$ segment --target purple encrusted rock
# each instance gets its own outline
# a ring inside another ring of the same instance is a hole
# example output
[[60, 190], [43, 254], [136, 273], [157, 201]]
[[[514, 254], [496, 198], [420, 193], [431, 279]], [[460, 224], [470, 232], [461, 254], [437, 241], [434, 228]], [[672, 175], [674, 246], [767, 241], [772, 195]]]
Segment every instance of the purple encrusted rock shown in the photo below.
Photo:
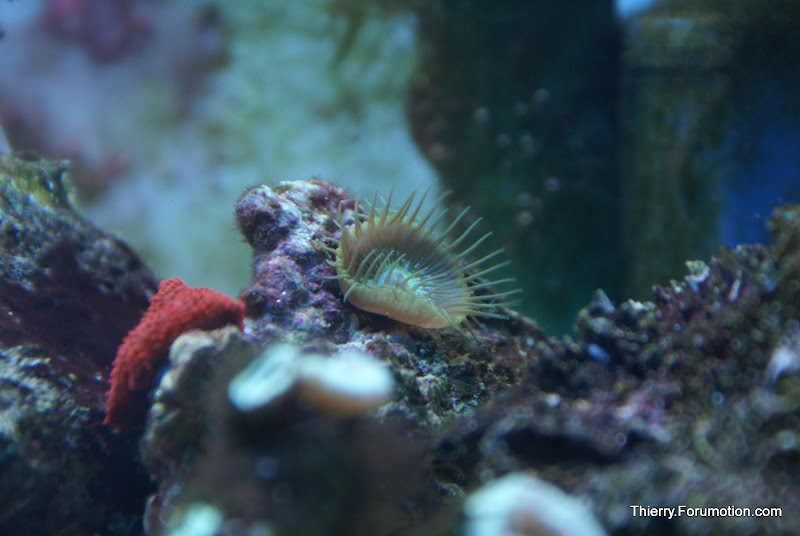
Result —
[[252, 327], [257, 338], [268, 340], [271, 334], [282, 332], [288, 335], [290, 331], [302, 339], [328, 336], [342, 324], [342, 302], [338, 295], [338, 284], [331, 278], [335, 272], [326, 262], [330, 255], [323, 248], [328, 237], [336, 230], [331, 211], [347, 198], [342, 190], [324, 182], [313, 179], [307, 182], [285, 182], [274, 188], [263, 186], [252, 188], [241, 197], [236, 207], [237, 226], [253, 248], [253, 282], [240, 295], [245, 302], [248, 316], [259, 319]]
[[[236, 207], [237, 226], [253, 248], [253, 282], [240, 294], [247, 308], [249, 335], [262, 344], [281, 341], [320, 346], [330, 352], [343, 345], [352, 345], [392, 365], [402, 394], [384, 410], [399, 413], [426, 426], [440, 422], [445, 416], [465, 412], [492, 394], [519, 383], [524, 374], [526, 359], [534, 359], [528, 342], [541, 339], [543, 335], [534, 324], [512, 314], [510, 320], [489, 323], [483, 328], [481, 344], [452, 330], [430, 330], [401, 323], [359, 309], [344, 302], [328, 248], [340, 231], [334, 220], [339, 211], [352, 211], [356, 200], [343, 190], [317, 179], [306, 181], [285, 181], [274, 187], [260, 186], [244, 192]], [[444, 376], [453, 379], [463, 377], [465, 381], [443, 381]], [[519, 335], [512, 337], [507, 330], [517, 331]]]

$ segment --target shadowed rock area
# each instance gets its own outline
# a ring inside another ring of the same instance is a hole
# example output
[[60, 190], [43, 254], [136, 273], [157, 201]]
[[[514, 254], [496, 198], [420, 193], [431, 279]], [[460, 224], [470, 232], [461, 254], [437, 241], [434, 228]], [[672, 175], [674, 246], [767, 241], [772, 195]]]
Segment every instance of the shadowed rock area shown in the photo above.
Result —
[[95, 228], [76, 213], [71, 204], [71, 189], [65, 163], [0, 155], [0, 474], [0, 534], [140, 534], [141, 499], [148, 488], [146, 477], [138, 466], [131, 438], [112, 435], [100, 425], [103, 416], [107, 374], [117, 346], [144, 310], [157, 282], [151, 272], [123, 242]]

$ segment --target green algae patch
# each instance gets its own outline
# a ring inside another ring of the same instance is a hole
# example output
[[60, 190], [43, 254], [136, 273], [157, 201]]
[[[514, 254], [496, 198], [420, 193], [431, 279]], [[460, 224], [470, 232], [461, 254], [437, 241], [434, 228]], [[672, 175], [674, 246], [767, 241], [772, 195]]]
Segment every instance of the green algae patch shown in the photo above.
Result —
[[53, 209], [62, 209], [73, 210], [76, 199], [76, 194], [68, 173], [70, 165], [68, 161], [36, 160], [32, 158], [19, 158], [8, 155], [0, 155], [0, 202], [10, 204], [20, 210], [34, 202], [39, 205]]

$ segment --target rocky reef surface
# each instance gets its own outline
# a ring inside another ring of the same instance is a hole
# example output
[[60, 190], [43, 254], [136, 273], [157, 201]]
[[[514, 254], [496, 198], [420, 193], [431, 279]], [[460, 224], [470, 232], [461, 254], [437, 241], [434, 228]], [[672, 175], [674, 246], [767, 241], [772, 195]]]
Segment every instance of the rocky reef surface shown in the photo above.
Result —
[[[154, 386], [147, 422], [139, 444], [141, 460], [157, 488], [148, 498], [142, 530], [148, 534], [709, 534], [799, 534], [797, 473], [800, 448], [800, 207], [777, 208], [770, 222], [775, 243], [724, 249], [709, 262], [691, 261], [685, 279], [654, 289], [652, 301], [613, 303], [599, 290], [576, 318], [576, 337], [549, 338], [534, 322], [508, 310], [508, 319], [490, 319], [476, 329], [477, 341], [451, 330], [428, 330], [394, 322], [344, 303], [325, 245], [339, 231], [333, 220], [339, 208], [351, 212], [356, 201], [341, 189], [314, 179], [250, 188], [235, 206], [237, 226], [253, 250], [253, 280], [241, 293], [248, 314], [243, 334], [234, 328], [188, 332], [173, 342], [167, 367]], [[631, 507], [680, 507], [749, 508], [751, 516], [705, 515], [656, 516]], [[130, 435], [101, 432], [119, 443], [107, 447], [129, 465], [113, 467], [121, 482], [136, 473], [133, 452], [122, 449]], [[39, 410], [32, 428], [69, 421], [68, 406], [61, 404]], [[755, 508], [780, 507], [782, 516], [756, 517]], [[32, 411], [32, 400], [13, 401], [14, 411]], [[48, 377], [61, 378], [61, 370], [46, 364]], [[91, 430], [89, 419], [74, 424], [76, 430]], [[60, 396], [76, 397], [66, 381]], [[68, 478], [79, 470], [63, 467]]]
[[[351, 210], [354, 200], [332, 185], [312, 180], [250, 189], [236, 207], [237, 224], [254, 251], [254, 281], [242, 293], [250, 319], [243, 342], [234, 331], [191, 336], [173, 347], [172, 359], [184, 365], [218, 359], [225, 367], [202, 366], [205, 385], [189, 389], [198, 376], [185, 373], [169, 387], [185, 393], [155, 406], [142, 445], [149, 468], [163, 486], [148, 508], [152, 532], [170, 534], [211, 510], [221, 527], [235, 526], [240, 535], [264, 526], [279, 533], [340, 534], [401, 533], [448, 534], [480, 525], [461, 504], [508, 474], [525, 474], [556, 485], [556, 489], [530, 484], [503, 488], [507, 505], [505, 531], [519, 522], [525, 531], [556, 524], [555, 534], [591, 533], [596, 522], [611, 534], [639, 533], [675, 534], [791, 532], [796, 525], [797, 484], [792, 481], [798, 455], [797, 299], [800, 210], [779, 209], [771, 221], [776, 244], [724, 250], [708, 263], [693, 261], [684, 280], [654, 291], [654, 301], [614, 304], [600, 290], [576, 318], [577, 338], [550, 339], [531, 321], [509, 311], [509, 319], [487, 322], [477, 342], [447, 330], [427, 330], [399, 324], [344, 304], [323, 244], [337, 229], [331, 220], [339, 205]], [[394, 395], [376, 410], [342, 417], [330, 406], [307, 403], [301, 388], [277, 371], [283, 359], [261, 355], [274, 369], [259, 389], [282, 394], [243, 411], [235, 405], [230, 386], [252, 357], [279, 340], [297, 345], [299, 355], [359, 351], [388, 365], [394, 378]], [[661, 517], [634, 515], [631, 506], [679, 507], [782, 507], [783, 517]], [[579, 528], [557, 521], [559, 492], [577, 498], [573, 516], [589, 507]], [[164, 419], [192, 422], [189, 433], [164, 424]], [[202, 392], [208, 402], [202, 419], [195, 415]], [[166, 505], [174, 517], [159, 526]], [[197, 455], [186, 457], [185, 441]]]
[[[108, 368], [125, 333], [137, 322], [157, 284], [153, 274], [124, 243], [92, 226], [73, 209], [67, 163], [0, 155], [0, 475], [0, 533], [9, 534], [137, 534], [142, 495], [150, 488], [146, 476], [135, 461], [135, 443], [101, 426]], [[118, 485], [120, 474], [125, 475], [125, 485]]]

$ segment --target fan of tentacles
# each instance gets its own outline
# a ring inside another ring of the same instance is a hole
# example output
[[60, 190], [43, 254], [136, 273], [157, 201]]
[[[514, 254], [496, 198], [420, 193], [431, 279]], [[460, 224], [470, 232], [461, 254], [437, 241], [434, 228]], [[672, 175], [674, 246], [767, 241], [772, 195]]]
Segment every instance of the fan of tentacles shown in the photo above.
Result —
[[335, 257], [328, 263], [335, 267], [344, 299], [360, 309], [383, 315], [398, 321], [426, 328], [452, 327], [464, 334], [464, 326], [476, 338], [471, 322], [477, 324], [477, 318], [505, 318], [500, 309], [508, 296], [521, 292], [517, 289], [505, 291], [495, 290], [498, 285], [513, 283], [515, 279], [488, 280], [488, 275], [510, 262], [495, 262], [503, 250], [499, 249], [471, 262], [468, 257], [493, 234], [488, 232], [470, 243], [468, 237], [480, 222], [480, 217], [455, 239], [448, 241], [447, 237], [469, 211], [468, 206], [441, 232], [435, 231], [447, 211], [438, 208], [445, 195], [441, 196], [424, 217], [420, 214], [427, 192], [415, 203], [416, 192], [412, 193], [398, 208], [391, 208], [391, 192], [381, 208], [377, 209], [377, 193], [365, 211], [357, 201], [351, 222], [340, 206], [336, 221], [340, 229], [340, 238], [331, 238], [336, 247], [326, 247]]

